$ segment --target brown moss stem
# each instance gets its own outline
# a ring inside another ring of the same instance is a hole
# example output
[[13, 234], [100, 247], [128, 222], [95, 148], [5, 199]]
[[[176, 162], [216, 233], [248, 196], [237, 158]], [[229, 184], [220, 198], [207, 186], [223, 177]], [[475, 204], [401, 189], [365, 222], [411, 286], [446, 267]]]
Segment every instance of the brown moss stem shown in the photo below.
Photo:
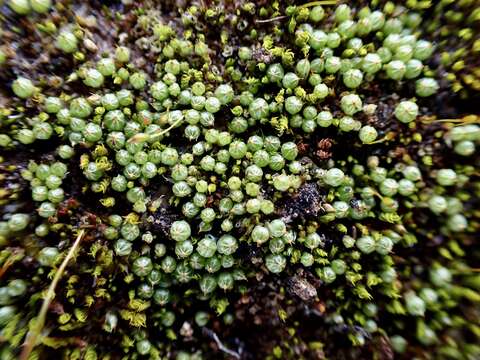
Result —
[[55, 295], [55, 289], [63, 274], [69, 262], [73, 256], [85, 234], [85, 230], [82, 229], [79, 233], [74, 243], [70, 249], [67, 255], [56, 272], [54, 277], [48, 289], [39, 313], [31, 331], [27, 336], [23, 349], [20, 356], [20, 360], [27, 360], [36, 344], [39, 336], [44, 326], [48, 309]]
[[338, 1], [336, 0], [321, 0], [317, 1], [314, 1], [298, 6], [299, 8], [303, 8], [316, 6], [323, 5], [323, 6], [330, 5], [336, 5]]

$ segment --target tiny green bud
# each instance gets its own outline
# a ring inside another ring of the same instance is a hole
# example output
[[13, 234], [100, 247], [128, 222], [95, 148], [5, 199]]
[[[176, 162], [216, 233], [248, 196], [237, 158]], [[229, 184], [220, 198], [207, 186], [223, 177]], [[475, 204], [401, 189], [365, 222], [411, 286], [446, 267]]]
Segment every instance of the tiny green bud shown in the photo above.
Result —
[[28, 79], [23, 77], [18, 77], [12, 84], [12, 89], [15, 94], [16, 95], [21, 98], [24, 99], [31, 97], [34, 93], [35, 89], [35, 87], [32, 82]]

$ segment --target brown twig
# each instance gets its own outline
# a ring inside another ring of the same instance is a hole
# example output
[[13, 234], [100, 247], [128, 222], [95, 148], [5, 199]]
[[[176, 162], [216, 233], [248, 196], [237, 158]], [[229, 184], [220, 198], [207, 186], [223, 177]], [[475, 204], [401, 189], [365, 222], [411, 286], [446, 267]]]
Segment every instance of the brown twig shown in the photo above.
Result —
[[48, 309], [55, 295], [55, 289], [63, 274], [70, 260], [74, 254], [85, 234], [85, 230], [82, 229], [79, 233], [74, 243], [70, 249], [67, 255], [56, 272], [54, 277], [49, 287], [38, 316], [29, 335], [28, 335], [23, 349], [20, 356], [20, 360], [27, 360], [36, 344], [39, 336], [44, 326]]
[[11, 266], [17, 261], [21, 259], [23, 254], [23, 250], [16, 249], [8, 258], [0, 269], [0, 280], [2, 277]]
[[255, 23], [261, 24], [263, 23], [267, 23], [277, 21], [283, 20], [289, 17], [285, 15], [282, 16], [278, 16], [273, 18], [261, 20], [255, 20]]
[[[183, 120], [181, 118], [177, 120], [167, 128], [158, 130], [150, 134], [140, 133], [137, 134], [131, 137], [127, 142], [130, 143], [138, 143], [147, 141], [151, 141], [167, 133], [176, 126]], [[168, 111], [167, 109], [167, 113], [168, 115]]]
[[335, 5], [337, 4], [337, 0], [321, 0], [317, 1], [314, 1], [300, 5], [298, 8], [303, 8], [316, 6], [321, 5]]
[[204, 328], [203, 330], [205, 334], [214, 340], [218, 347], [220, 351], [222, 351], [234, 358], [239, 359], [241, 358], [240, 354], [234, 351], [227, 348], [221, 341], [218, 336], [214, 331], [207, 328]]

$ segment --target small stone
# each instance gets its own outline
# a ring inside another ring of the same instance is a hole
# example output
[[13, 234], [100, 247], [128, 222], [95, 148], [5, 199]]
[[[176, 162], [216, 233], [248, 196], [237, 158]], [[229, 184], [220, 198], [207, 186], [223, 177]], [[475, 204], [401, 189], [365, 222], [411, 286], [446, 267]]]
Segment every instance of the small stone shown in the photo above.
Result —
[[98, 51], [98, 47], [93, 41], [89, 39], [85, 39], [83, 43], [83, 44], [87, 50], [89, 50], [91, 52], [96, 52]]
[[291, 277], [287, 281], [287, 288], [290, 293], [295, 295], [302, 299], [303, 301], [307, 301], [311, 300], [317, 296], [317, 291], [314, 286], [305, 279], [297, 275]]

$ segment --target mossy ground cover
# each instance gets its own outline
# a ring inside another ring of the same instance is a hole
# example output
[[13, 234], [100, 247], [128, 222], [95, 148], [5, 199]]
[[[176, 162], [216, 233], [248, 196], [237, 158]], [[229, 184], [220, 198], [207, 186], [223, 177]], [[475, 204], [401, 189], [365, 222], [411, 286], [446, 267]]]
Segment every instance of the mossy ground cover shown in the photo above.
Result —
[[0, 0], [0, 181], [0, 358], [151, 359], [477, 359], [480, 355], [478, 248], [480, 188], [478, 147], [480, 142], [478, 59], [480, 10], [479, 1], [313, 1], [88, 1]]

